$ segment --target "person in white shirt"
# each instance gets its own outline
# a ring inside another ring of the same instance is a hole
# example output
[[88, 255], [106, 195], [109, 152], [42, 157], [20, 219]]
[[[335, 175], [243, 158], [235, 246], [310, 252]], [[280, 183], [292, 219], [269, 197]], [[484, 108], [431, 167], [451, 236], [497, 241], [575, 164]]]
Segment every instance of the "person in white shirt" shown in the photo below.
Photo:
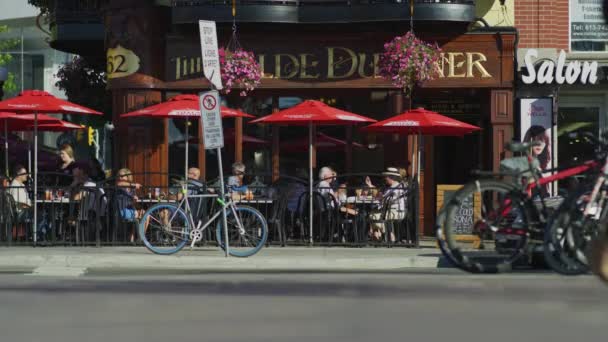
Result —
[[[382, 173], [385, 178], [385, 182], [388, 187], [382, 194], [382, 203], [388, 203], [388, 210], [384, 219], [391, 220], [399, 220], [405, 218], [407, 210], [407, 188], [403, 182], [402, 176], [398, 169], [390, 166], [386, 171]], [[380, 240], [385, 232], [385, 225], [380, 222], [375, 222], [371, 224], [370, 234], [373, 239]], [[375, 212], [370, 215], [373, 222], [382, 219], [382, 208], [377, 208]], [[366, 185], [370, 188], [375, 188], [370, 179], [366, 177]], [[395, 237], [394, 232], [391, 232], [391, 241], [395, 242]]]
[[335, 193], [332, 187], [331, 188], [331, 183], [334, 179], [335, 172], [329, 167], [322, 167], [319, 172], [319, 179], [320, 181], [317, 186], [318, 191], [323, 195], [329, 195], [335, 198], [337, 198]]
[[14, 169], [14, 177], [10, 185], [9, 193], [13, 198], [17, 204], [17, 207], [19, 211], [25, 208], [31, 207], [32, 203], [26, 190], [25, 184], [27, 181], [29, 176], [26, 169], [22, 165], [17, 165]]

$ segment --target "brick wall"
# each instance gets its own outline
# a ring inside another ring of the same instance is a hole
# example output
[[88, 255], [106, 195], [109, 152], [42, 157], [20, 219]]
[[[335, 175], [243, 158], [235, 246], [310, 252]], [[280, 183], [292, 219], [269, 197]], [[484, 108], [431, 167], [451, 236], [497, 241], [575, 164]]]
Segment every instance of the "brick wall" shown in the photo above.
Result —
[[511, 4], [515, 6], [515, 26], [519, 31], [520, 37], [519, 48], [551, 48], [569, 50], [569, 0], [511, 0]]

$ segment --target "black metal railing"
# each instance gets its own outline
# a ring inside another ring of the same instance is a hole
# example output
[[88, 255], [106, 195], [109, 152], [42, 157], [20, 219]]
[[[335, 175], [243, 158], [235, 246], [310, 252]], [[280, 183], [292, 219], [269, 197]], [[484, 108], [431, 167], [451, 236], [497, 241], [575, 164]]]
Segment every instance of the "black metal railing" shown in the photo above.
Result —
[[[113, 178], [85, 186], [72, 186], [70, 176], [54, 173], [40, 173], [36, 204], [38, 212], [36, 228], [34, 232], [33, 201], [33, 190], [30, 183], [20, 187], [12, 187], [6, 184], [0, 187], [0, 244], [15, 245], [32, 245], [35, 239], [38, 244], [84, 246], [121, 245], [137, 245], [140, 220], [146, 209], [155, 204], [170, 202], [175, 203], [179, 200], [183, 182], [178, 175], [165, 175], [157, 178], [176, 182], [146, 183], [142, 181], [154, 178], [149, 174], [134, 174], [131, 186], [119, 183]], [[399, 195], [387, 197], [388, 188], [382, 186], [383, 175], [352, 174], [339, 176], [336, 180], [337, 188], [320, 187], [315, 181], [313, 196], [312, 239], [315, 245], [363, 246], [371, 243], [387, 246], [417, 246], [418, 241], [417, 212], [417, 192], [415, 184], [408, 182], [399, 191]], [[249, 185], [246, 190], [227, 189], [229, 197], [240, 205], [246, 205], [258, 209], [267, 220], [269, 231], [269, 245], [307, 245], [311, 239], [309, 207], [310, 203], [309, 183], [305, 179], [283, 175], [273, 183], [269, 174], [247, 175], [244, 182]], [[205, 220], [220, 208], [212, 196], [191, 200], [190, 205], [196, 220]], [[210, 186], [195, 189], [189, 184], [188, 191], [218, 195], [219, 189], [209, 182]], [[216, 245], [215, 226], [205, 232], [202, 244]], [[373, 189], [366, 186], [364, 180], [368, 175], [378, 187]]]

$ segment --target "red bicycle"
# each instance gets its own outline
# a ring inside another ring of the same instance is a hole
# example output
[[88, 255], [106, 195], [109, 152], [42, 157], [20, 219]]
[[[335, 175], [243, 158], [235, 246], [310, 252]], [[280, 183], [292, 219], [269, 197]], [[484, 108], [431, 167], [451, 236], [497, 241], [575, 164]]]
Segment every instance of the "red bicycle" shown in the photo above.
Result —
[[[533, 143], [509, 143], [506, 148], [515, 153], [527, 153], [527, 156], [517, 159], [526, 166], [515, 170], [496, 173], [480, 171], [474, 172], [481, 178], [467, 184], [453, 195], [446, 203], [440, 212], [438, 224], [438, 232], [439, 244], [446, 257], [463, 270], [475, 273], [496, 273], [510, 271], [515, 262], [522, 260], [527, 256], [527, 264], [535, 264], [539, 257], [544, 260], [543, 252], [544, 229], [547, 222], [563, 199], [559, 197], [548, 197], [546, 191], [547, 185], [556, 181], [597, 171], [604, 165], [605, 153], [598, 154], [595, 159], [558, 172], [548, 177], [542, 177], [538, 171], [538, 161], [530, 155], [530, 149], [537, 144]], [[470, 215], [467, 220], [462, 218], [463, 211]], [[521, 184], [521, 179], [527, 179], [525, 185]], [[510, 181], [503, 178], [513, 178]]]

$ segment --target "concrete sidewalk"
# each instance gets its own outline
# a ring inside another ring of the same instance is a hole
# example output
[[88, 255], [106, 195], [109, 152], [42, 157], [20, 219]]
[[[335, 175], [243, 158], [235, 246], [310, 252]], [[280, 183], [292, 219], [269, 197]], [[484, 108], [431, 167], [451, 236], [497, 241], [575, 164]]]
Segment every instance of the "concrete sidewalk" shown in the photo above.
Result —
[[123, 273], [194, 272], [198, 273], [213, 272], [394, 272], [410, 268], [436, 268], [444, 264], [439, 250], [435, 248], [344, 248], [276, 247], [264, 248], [257, 254], [248, 258], [225, 258], [222, 249], [209, 247], [205, 248], [185, 249], [175, 255], [168, 256], [156, 255], [141, 247], [104, 247], [100, 248], [88, 247], [12, 247], [0, 249], [0, 273], [25, 273], [75, 276], [90, 273]]

